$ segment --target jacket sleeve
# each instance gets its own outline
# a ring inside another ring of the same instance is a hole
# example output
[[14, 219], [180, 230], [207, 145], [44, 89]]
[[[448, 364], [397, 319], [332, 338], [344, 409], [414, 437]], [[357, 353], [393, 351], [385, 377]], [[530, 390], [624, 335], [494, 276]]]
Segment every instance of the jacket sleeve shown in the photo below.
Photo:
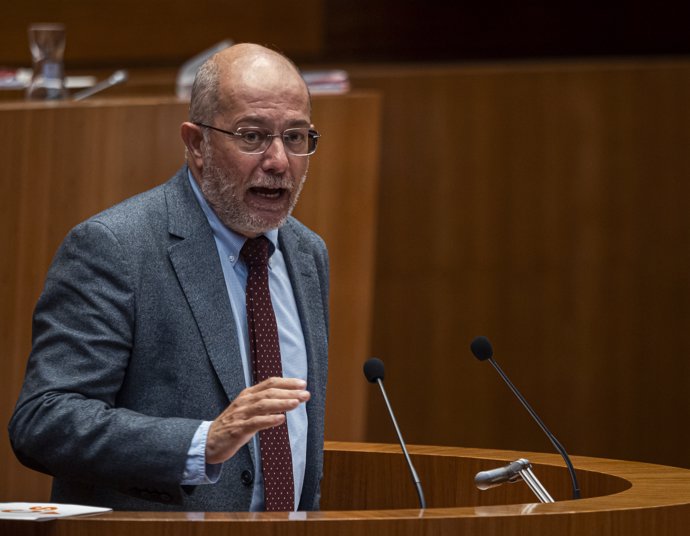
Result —
[[34, 314], [32, 351], [28, 363], [24, 385], [9, 425], [11, 444], [19, 460], [29, 467], [61, 478], [88, 482], [138, 496], [146, 489], [147, 498], [161, 494], [167, 502], [179, 502], [181, 494], [179, 487], [190, 442], [201, 421], [197, 420], [146, 415], [118, 406], [117, 399], [128, 365], [134, 338], [136, 299], [136, 277], [125, 248], [109, 228], [95, 220], [78, 225], [67, 237], [56, 254]]

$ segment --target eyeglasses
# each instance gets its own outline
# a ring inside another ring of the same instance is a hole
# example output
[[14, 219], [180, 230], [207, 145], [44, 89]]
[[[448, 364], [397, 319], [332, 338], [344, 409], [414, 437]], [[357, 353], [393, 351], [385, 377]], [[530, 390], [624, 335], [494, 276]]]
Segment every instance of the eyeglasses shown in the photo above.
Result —
[[296, 156], [307, 156], [315, 153], [320, 134], [314, 129], [306, 127], [289, 128], [278, 134], [273, 134], [269, 129], [258, 127], [238, 127], [235, 132], [225, 130], [196, 121], [195, 125], [217, 131], [232, 137], [236, 140], [239, 151], [248, 154], [264, 154], [270, 146], [273, 138], [281, 138], [286, 151], [290, 154]]

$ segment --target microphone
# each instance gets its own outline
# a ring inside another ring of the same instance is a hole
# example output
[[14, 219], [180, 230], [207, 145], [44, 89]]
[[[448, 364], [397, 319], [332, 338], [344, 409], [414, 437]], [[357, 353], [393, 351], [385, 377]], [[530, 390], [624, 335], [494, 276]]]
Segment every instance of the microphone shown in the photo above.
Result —
[[482, 490], [486, 490], [506, 482], [514, 482], [520, 478], [520, 472], [530, 465], [526, 459], [521, 458], [502, 467], [484, 471], [477, 473], [475, 477], [475, 484], [478, 489]]
[[114, 72], [111, 76], [89, 88], [76, 93], [73, 96], [73, 100], [78, 101], [83, 100], [99, 92], [124, 82], [128, 79], [128, 71], [124, 70], [119, 70]]
[[524, 407], [536, 422], [549, 439], [555, 448], [563, 458], [568, 469], [571, 478], [573, 491], [573, 499], [580, 499], [580, 490], [574, 468], [568, 455], [563, 446], [549, 430], [543, 422], [493, 358], [493, 349], [489, 339], [483, 336], [479, 336], [472, 341], [470, 348], [474, 356], [480, 361], [489, 361], [499, 374]]
[[367, 380], [372, 383], [378, 383], [398, 438], [418, 495], [421, 510], [426, 508], [426, 504], [420, 480], [416, 472], [408, 453], [407, 449], [390, 404], [383, 384], [384, 374], [384, 362], [377, 358], [371, 358], [364, 363], [363, 370]]
[[482, 490], [486, 490], [499, 485], [505, 482], [514, 483], [521, 479], [524, 481], [542, 503], [551, 503], [555, 502], [554, 500], [532, 471], [530, 461], [524, 458], [521, 458], [502, 467], [477, 473], [475, 477], [475, 484], [478, 489]]

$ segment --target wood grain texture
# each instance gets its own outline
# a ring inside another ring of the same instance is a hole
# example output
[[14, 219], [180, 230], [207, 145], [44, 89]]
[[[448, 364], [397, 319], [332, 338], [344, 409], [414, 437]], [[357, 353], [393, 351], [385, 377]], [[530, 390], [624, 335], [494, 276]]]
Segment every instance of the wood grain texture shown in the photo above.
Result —
[[[399, 469], [402, 456], [397, 445], [329, 443], [327, 447], [323, 495], [324, 511], [305, 513], [149, 513], [115, 512], [92, 517], [60, 520], [48, 523], [0, 523], [0, 528], [14, 529], [17, 536], [79, 536], [91, 533], [107, 536], [145, 534], [149, 536], [242, 534], [265, 535], [372, 535], [381, 536], [405, 534], [426, 535], [476, 535], [547, 534], [596, 536], [625, 534], [630, 536], [654, 534], [684, 535], [690, 522], [690, 470], [634, 462], [578, 457], [573, 460], [582, 479], [586, 498], [577, 501], [565, 500], [550, 504], [537, 504], [522, 482], [479, 493], [475, 490], [472, 477], [477, 469], [499, 465], [526, 454], [512, 451], [411, 446], [410, 451], [429, 499], [429, 508], [422, 510], [396, 502], [412, 487], [408, 472]], [[567, 472], [558, 455], [529, 453], [534, 472], [556, 496], [569, 487]]]
[[[384, 99], [373, 353], [386, 361], [388, 390], [407, 440], [413, 442], [547, 451], [551, 446], [488, 364], [477, 363], [468, 350], [472, 338], [486, 334], [494, 343], [496, 359], [571, 453], [639, 460], [690, 467], [690, 329], [690, 154], [686, 148], [690, 134], [690, 61], [651, 59], [622, 61], [351, 67], [354, 86], [381, 89]], [[382, 401], [371, 396], [367, 440], [395, 441]]]
[[[184, 154], [178, 126], [186, 117], [188, 104], [169, 98], [132, 98], [52, 105], [16, 103], [0, 105], [0, 187], [0, 223], [5, 253], [0, 256], [0, 341], [2, 345], [0, 384], [0, 422], [8, 423], [21, 386], [30, 346], [31, 315], [52, 257], [68, 230], [80, 221], [121, 200], [167, 180], [183, 162]], [[360, 380], [359, 368], [370, 345], [378, 174], [380, 99], [372, 92], [359, 92], [344, 96], [322, 96], [313, 98], [313, 121], [323, 133], [318, 153], [311, 159], [309, 177], [295, 215], [324, 237], [330, 249], [332, 286], [331, 307], [330, 381], [337, 386], [328, 390], [327, 436], [337, 439], [364, 439], [365, 384]], [[0, 436], [0, 500], [47, 500], [50, 479], [22, 467], [12, 454], [6, 432]]]
[[365, 440], [368, 385], [362, 379], [361, 366], [368, 356], [372, 336], [374, 283], [378, 200], [381, 102], [378, 95], [370, 92], [350, 95], [346, 98], [335, 96], [322, 96], [315, 99], [314, 123], [321, 134], [318, 151], [311, 161], [307, 185], [295, 211], [296, 216], [318, 232], [324, 239], [328, 247], [331, 265], [331, 302], [328, 399], [326, 417], [326, 438], [334, 440]]

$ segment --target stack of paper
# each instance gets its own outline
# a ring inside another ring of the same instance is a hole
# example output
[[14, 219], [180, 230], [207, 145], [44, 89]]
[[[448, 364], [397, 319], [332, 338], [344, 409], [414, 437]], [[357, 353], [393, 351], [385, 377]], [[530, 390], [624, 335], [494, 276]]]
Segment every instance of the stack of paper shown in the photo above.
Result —
[[350, 88], [350, 83], [348, 73], [343, 70], [324, 70], [322, 71], [304, 71], [301, 73], [310, 90], [311, 94], [325, 94], [329, 93], [338, 94], [347, 92]]

